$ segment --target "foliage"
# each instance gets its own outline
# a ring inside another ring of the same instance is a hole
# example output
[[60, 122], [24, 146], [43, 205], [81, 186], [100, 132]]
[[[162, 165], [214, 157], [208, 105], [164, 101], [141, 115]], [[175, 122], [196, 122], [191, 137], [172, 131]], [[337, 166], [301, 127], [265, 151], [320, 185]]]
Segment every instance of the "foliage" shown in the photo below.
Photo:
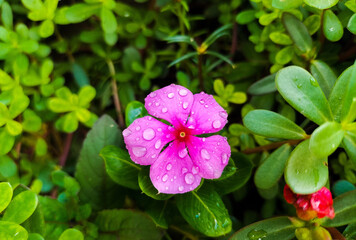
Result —
[[[0, 239], [36, 240], [97, 239], [265, 239], [322, 239], [347, 237], [351, 239], [356, 236], [356, 92], [356, 64], [355, 60], [356, 4], [354, 0], [245, 0], [195, 0], [141, 0], [129, 1], [107, 0], [0, 0]], [[228, 114], [229, 123], [218, 133], [227, 139], [233, 153], [219, 179], [206, 179], [193, 191], [182, 194], [159, 194], [149, 178], [149, 167], [134, 164], [124, 145], [122, 131], [137, 119], [149, 115], [144, 105], [144, 99], [151, 92], [174, 82], [189, 89], [193, 94], [203, 91], [212, 95]], [[335, 218], [303, 221], [295, 217], [295, 211], [283, 200], [282, 189], [286, 182], [296, 194], [311, 194], [325, 186], [331, 189], [334, 197]]]

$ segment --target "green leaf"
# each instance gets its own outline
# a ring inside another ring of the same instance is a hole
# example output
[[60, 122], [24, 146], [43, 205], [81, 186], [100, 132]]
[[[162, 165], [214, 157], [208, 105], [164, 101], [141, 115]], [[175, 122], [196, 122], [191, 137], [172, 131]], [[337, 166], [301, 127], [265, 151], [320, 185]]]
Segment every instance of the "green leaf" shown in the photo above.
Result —
[[77, 165], [75, 176], [81, 187], [79, 194], [80, 199], [85, 203], [90, 203], [94, 209], [99, 209], [120, 206], [123, 200], [122, 190], [109, 177], [106, 172], [104, 160], [98, 155], [104, 146], [113, 145], [120, 147], [122, 144], [122, 134], [114, 120], [110, 116], [104, 115], [97, 121], [87, 135], [86, 139], [84, 141]]
[[258, 240], [256, 239], [270, 240], [281, 239], [286, 240], [293, 239], [295, 236], [294, 232], [296, 228], [292, 224], [288, 217], [275, 217], [277, 218], [272, 218], [261, 221], [255, 223], [243, 228], [234, 234], [230, 239], [233, 240]]
[[105, 146], [100, 152], [100, 156], [105, 160], [106, 171], [113, 181], [123, 186], [133, 189], [139, 189], [138, 182], [137, 177], [138, 179], [138, 174], [141, 169], [138, 165], [131, 161], [130, 157], [127, 151], [120, 148], [113, 146]]
[[317, 128], [312, 134], [310, 140], [310, 147], [309, 145], [310, 150], [316, 157], [321, 158], [326, 157], [330, 155], [337, 149], [341, 142], [344, 136], [344, 131], [342, 128], [341, 124], [340, 124], [336, 122], [326, 122]]
[[9, 178], [13, 176], [17, 173], [17, 166], [13, 160], [9, 157], [6, 155], [2, 155], [4, 156], [0, 156], [0, 176], [2, 176], [6, 178]]
[[236, 22], [242, 25], [247, 24], [251, 22], [257, 18], [255, 17], [256, 11], [254, 10], [245, 10], [240, 12], [239, 12], [236, 17]]
[[206, 38], [202, 45], [206, 45], [204, 46], [208, 47], [218, 39], [221, 37], [229, 34], [228, 30], [232, 28], [232, 24], [226, 24], [228, 25], [224, 25], [216, 30]]
[[183, 35], [175, 35], [177, 36], [172, 36], [165, 39], [168, 43], [179, 43], [181, 42], [189, 44], [196, 48], [199, 46], [197, 44], [192, 37]]
[[148, 114], [146, 109], [144, 105], [140, 102], [136, 101], [131, 101], [127, 106], [125, 112], [125, 120], [126, 126], [129, 126], [132, 122], [138, 118], [141, 118], [147, 115]]
[[269, 137], [288, 139], [303, 139], [307, 136], [303, 129], [290, 120], [283, 116], [274, 112], [266, 110], [252, 110], [245, 116], [243, 120], [244, 124], [249, 130], [258, 135]]
[[224, 84], [222, 80], [220, 79], [216, 79], [218, 80], [215, 80], [213, 84], [214, 90], [215, 91], [217, 95], [222, 96], [224, 95]]
[[79, 230], [72, 228], [73, 229], [68, 229], [66, 230], [60, 235], [59, 240], [84, 240], [84, 236], [83, 235]]
[[177, 64], [180, 63], [180, 62], [193, 57], [196, 56], [198, 56], [198, 53], [196, 52], [191, 52], [193, 53], [188, 53], [180, 57], [169, 64], [168, 67], [172, 67], [172, 66]]
[[347, 29], [352, 33], [356, 35], [356, 13], [354, 14], [353, 14], [349, 20], [347, 25]]
[[350, 191], [356, 190], [356, 188], [353, 184], [346, 180], [339, 180], [333, 185], [332, 190], [335, 196], [338, 196]]
[[101, 26], [105, 33], [113, 33], [116, 31], [117, 27], [117, 21], [115, 16], [112, 11], [104, 7], [102, 7], [100, 12]]
[[6, 239], [13, 240], [24, 240], [28, 239], [28, 232], [21, 226], [15, 223], [11, 222], [4, 221], [0, 221], [0, 239], [8, 240]]
[[77, 130], [78, 126], [78, 120], [76, 116], [75, 112], [71, 112], [73, 113], [68, 113], [59, 119], [59, 124], [58, 124], [60, 128], [59, 129], [67, 133], [71, 133]]
[[235, 66], [231, 60], [223, 55], [217, 52], [213, 51], [206, 51], [205, 54], [210, 55], [216, 57], [221, 60], [229, 64], [234, 68]]
[[226, 209], [222, 200], [217, 192], [207, 185], [203, 185], [198, 191], [194, 191], [183, 194], [176, 195], [175, 199], [176, 199], [177, 206], [184, 219], [195, 229], [210, 237], [215, 237], [227, 234], [231, 231], [232, 223], [229, 216], [227, 209]]
[[267, 14], [266, 13], [262, 15], [259, 19], [259, 23], [264, 26], [266, 26], [270, 24], [277, 18], [278, 18], [278, 13], [279, 12], [275, 11], [274, 12]]
[[279, 32], [272, 32], [269, 36], [269, 37], [272, 41], [273, 42], [280, 45], [289, 45], [293, 43], [293, 42], [290, 37], [286, 34]]
[[66, 100], [65, 100], [61, 98], [50, 98], [48, 102], [48, 106], [51, 111], [59, 113], [64, 112], [68, 112], [74, 110], [74, 108], [71, 103]]
[[99, 213], [95, 221], [100, 231], [108, 233], [104, 234], [111, 236], [110, 240], [111, 239], [135, 240], [154, 240], [161, 239], [161, 234], [159, 229], [155, 225], [153, 221], [145, 214], [141, 212], [133, 210], [121, 209], [119, 210], [115, 209], [112, 210], [106, 210], [99, 212]]
[[294, 48], [291, 46], [287, 47], [286, 47], [277, 52], [275, 59], [278, 64], [284, 65], [291, 61], [294, 55]]
[[303, 23], [307, 28], [310, 35], [312, 35], [318, 31], [321, 25], [321, 19], [320, 15], [314, 14], [315, 15], [311, 15], [305, 19]]
[[15, 136], [20, 135], [22, 131], [22, 127], [21, 123], [18, 122], [13, 120], [9, 120], [6, 125], [6, 129], [10, 135]]
[[337, 78], [335, 74], [331, 68], [324, 62], [320, 60], [312, 60], [311, 63], [310, 69], [313, 76], [317, 81], [323, 91], [325, 96], [329, 97], [330, 94], [335, 83]]
[[170, 194], [166, 194], [160, 193], [158, 191], [153, 185], [150, 178], [149, 173], [149, 167], [145, 167], [147, 168], [142, 168], [140, 172], [139, 171], [138, 180], [139, 186], [143, 193], [144, 193], [150, 197], [157, 200], [166, 200], [172, 197], [174, 195]]
[[78, 3], [80, 4], [75, 4], [69, 7], [65, 10], [65, 18], [71, 23], [77, 23], [85, 21], [87, 19], [98, 12], [101, 6], [101, 4], [92, 4]]
[[331, 110], [327, 100], [318, 83], [311, 74], [302, 68], [295, 66], [289, 66], [279, 71], [276, 76], [276, 86], [278, 90], [285, 100], [293, 107], [305, 116], [319, 125], [327, 121], [332, 121], [333, 117], [332, 116]]
[[288, 185], [289, 185], [293, 192], [300, 194], [309, 194], [313, 193], [317, 191], [325, 185], [328, 179], [328, 175], [327, 158], [317, 158], [310, 152], [309, 147], [309, 140], [305, 140], [296, 147], [292, 152], [287, 162], [285, 173], [285, 179]]
[[343, 226], [351, 223], [356, 222], [356, 190], [355, 190], [348, 192], [339, 196], [334, 199], [333, 205], [335, 212], [335, 217], [332, 219], [326, 219], [326, 221], [321, 225], [328, 227], [334, 227]]
[[151, 201], [151, 202], [147, 208], [145, 208], [145, 212], [150, 216], [157, 226], [164, 229], [168, 229], [167, 212], [169, 211], [166, 211], [168, 203], [166, 200], [164, 203], [161, 201]]
[[40, 234], [36, 233], [30, 233], [28, 237], [28, 240], [45, 240]]
[[315, 8], [322, 9], [327, 9], [332, 7], [338, 3], [338, 0], [304, 0], [304, 4], [305, 3], [310, 6]]
[[300, 20], [293, 15], [285, 12], [282, 16], [282, 21], [287, 31], [295, 44], [300, 51], [304, 53], [308, 53], [312, 48], [312, 40], [307, 28], [306, 27]]
[[42, 121], [40, 117], [33, 111], [30, 109], [26, 109], [23, 114], [24, 121], [22, 123], [23, 129], [28, 132], [36, 132], [40, 130], [41, 129]]
[[228, 98], [228, 101], [232, 103], [239, 104], [245, 103], [247, 99], [247, 97], [246, 93], [242, 92], [234, 92], [231, 97]]
[[[90, 81], [85, 70], [83, 69], [81, 65], [80, 65], [76, 62], [75, 61], [72, 65], [72, 69], [71, 70], [75, 81], [78, 86], [82, 88], [83, 87], [90, 84]], [[95, 94], [94, 95], [95, 97]]]
[[13, 191], [10, 183], [6, 182], [1, 182], [0, 185], [0, 197], [1, 195], [0, 202], [0, 212], [1, 212], [6, 209], [9, 204], [11, 201], [13, 193]]
[[351, 160], [356, 163], [356, 136], [351, 134], [348, 132], [347, 131], [343, 139], [344, 148], [348, 155]]
[[1, 7], [2, 7], [1, 13], [1, 17], [4, 27], [8, 29], [12, 29], [13, 25], [13, 16], [11, 7], [7, 2], [3, 2]]
[[29, 98], [26, 95], [22, 94], [23, 95], [14, 96], [14, 97], [11, 102], [11, 104], [9, 108], [10, 118], [14, 119], [16, 117], [25, 110], [28, 106], [30, 102]]
[[234, 162], [236, 170], [237, 169], [233, 175], [227, 178], [222, 180], [214, 181], [213, 184], [216, 190], [220, 195], [224, 195], [235, 191], [245, 185], [250, 178], [252, 171], [253, 165], [251, 161], [243, 154], [235, 152], [232, 152], [231, 158]]
[[46, 38], [51, 36], [54, 32], [54, 24], [52, 20], [48, 19], [44, 21], [43, 21], [40, 26], [39, 29], [39, 34], [42, 38]]
[[38, 198], [36, 194], [34, 192], [30, 191], [24, 191], [16, 196], [11, 202], [5, 212], [2, 220], [16, 223], [21, 224], [33, 214], [38, 204]]
[[258, 168], [255, 174], [254, 180], [256, 187], [263, 189], [267, 189], [272, 188], [276, 184], [283, 174], [286, 162], [290, 154], [291, 150], [291, 146], [288, 144], [284, 144], [267, 157]]
[[323, 22], [323, 30], [325, 37], [329, 40], [333, 42], [339, 41], [342, 38], [343, 34], [343, 27], [338, 17], [330, 10], [326, 10], [324, 13]]
[[284, 0], [272, 0], [272, 6], [275, 8], [283, 10], [295, 8], [299, 7], [303, 2], [303, 0], [286, 1]]
[[334, 87], [330, 95], [329, 100], [330, 106], [333, 113], [335, 121], [340, 122], [344, 120], [347, 116], [349, 114], [355, 93], [354, 89], [356, 89], [356, 61], [354, 65], [345, 70], [338, 78]]
[[274, 92], [276, 91], [275, 80], [275, 75], [277, 74], [271, 74], [273, 75], [269, 75], [254, 83], [249, 87], [247, 92], [250, 94], [255, 95], [262, 95]]
[[79, 100], [79, 106], [84, 107], [84, 108], [88, 107], [89, 103], [93, 100], [96, 94], [96, 92], [95, 88], [89, 85], [88, 85], [81, 88], [78, 94]]
[[15, 137], [9, 134], [6, 130], [7, 129], [1, 129], [0, 127], [0, 155], [2, 155], [6, 154], [11, 150], [14, 145], [15, 141]]

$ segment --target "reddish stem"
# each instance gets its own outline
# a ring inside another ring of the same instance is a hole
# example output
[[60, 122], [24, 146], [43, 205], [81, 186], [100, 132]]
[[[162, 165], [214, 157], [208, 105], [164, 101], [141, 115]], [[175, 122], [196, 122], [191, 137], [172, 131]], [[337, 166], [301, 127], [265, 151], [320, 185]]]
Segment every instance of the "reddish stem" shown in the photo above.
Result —
[[59, 159], [59, 165], [63, 167], [64, 167], [68, 156], [71, 145], [73, 134], [74, 133], [71, 133], [67, 134], [64, 147], [63, 151]]

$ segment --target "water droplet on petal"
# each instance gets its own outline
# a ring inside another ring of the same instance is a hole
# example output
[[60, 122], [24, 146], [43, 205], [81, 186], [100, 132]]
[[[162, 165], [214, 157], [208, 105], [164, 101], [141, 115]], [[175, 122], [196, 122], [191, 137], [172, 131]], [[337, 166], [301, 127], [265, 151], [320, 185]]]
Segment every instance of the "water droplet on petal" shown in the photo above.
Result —
[[169, 110], [167, 108], [162, 108], [162, 113], [165, 113]]
[[220, 111], [219, 113], [220, 117], [224, 118], [225, 120], [228, 116], [228, 114], [224, 111]]
[[140, 126], [138, 126], [135, 128], [137, 132], [138, 131], [141, 129]]
[[170, 164], [167, 164], [166, 169], [168, 171], [172, 169], [172, 164], [168, 163]]
[[170, 138], [171, 136], [171, 134], [167, 134], [166, 137], [166, 138]]
[[204, 104], [204, 100], [202, 99], [198, 102], [200, 102], [200, 104]]
[[160, 139], [156, 141], [155, 146], [156, 149], [159, 149], [161, 145], [161, 140]]
[[208, 151], [206, 149], [202, 149], [201, 152], [201, 157], [204, 159], [209, 160], [210, 159], [210, 155]]
[[148, 106], [151, 106], [152, 104], [152, 102], [148, 103]]
[[182, 174], [186, 174], [184, 173], [188, 172], [188, 169], [186, 168], [182, 168]]
[[184, 102], [183, 105], [183, 109], [187, 109], [189, 104], [188, 102]]
[[189, 92], [185, 89], [180, 89], [179, 91], [179, 95], [182, 96], [186, 96], [188, 93]]
[[156, 154], [154, 154], [150, 157], [153, 158], [157, 157], [156, 156]]
[[210, 107], [206, 104], [205, 107], [206, 108]]
[[185, 176], [185, 182], [190, 185], [191, 184], [195, 181], [195, 178], [193, 174], [191, 173], [187, 173]]
[[183, 186], [179, 186], [178, 190], [181, 191], [185, 190], [184, 189], [184, 187]]
[[168, 98], [172, 99], [173, 98], [175, 94], [174, 93], [170, 93], [166, 96], [168, 96]]
[[212, 126], [213, 124], [213, 128], [217, 129], [221, 127], [222, 123], [220, 122], [222, 121], [217, 120], [213, 121], [213, 122]]
[[146, 140], [152, 140], [155, 136], [156, 135], [154, 130], [152, 128], [148, 128], [144, 130], [143, 133], [143, 138]]
[[192, 172], [193, 174], [197, 174], [199, 171], [199, 167], [192, 167]]
[[168, 175], [166, 174], [162, 177], [162, 181], [165, 182], [168, 180]]
[[156, 102], [155, 105], [157, 107], [161, 104], [158, 102]]
[[157, 95], [155, 94], [157, 93], [154, 92], [150, 93], [149, 97], [150, 96], [152, 98], [153, 98]]
[[225, 153], [223, 153], [222, 156], [222, 164], [226, 165], [224, 164], [226, 164], [228, 159], [228, 155]]
[[148, 150], [144, 147], [133, 147], [132, 150], [133, 154], [137, 157], [141, 157], [145, 155], [147, 151]]
[[186, 148], [182, 149], [181, 152], [180, 150], [178, 154], [180, 158], [184, 158], [187, 154], [188, 152]]
[[129, 136], [132, 132], [131, 130], [127, 128], [127, 130], [126, 128], [123, 132], [123, 136], [125, 137]]
[[202, 141], [205, 142], [206, 140], [206, 138], [202, 138]]
[[150, 121], [153, 119], [151, 118], [153, 117], [149, 116], [146, 118]]
[[163, 130], [160, 128], [158, 128], [157, 131], [160, 132]]

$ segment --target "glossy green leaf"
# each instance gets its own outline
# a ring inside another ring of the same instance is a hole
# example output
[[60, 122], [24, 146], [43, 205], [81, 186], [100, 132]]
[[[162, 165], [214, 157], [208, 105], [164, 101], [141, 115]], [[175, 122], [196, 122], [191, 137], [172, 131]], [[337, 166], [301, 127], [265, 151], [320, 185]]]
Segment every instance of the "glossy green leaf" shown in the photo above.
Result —
[[229, 30], [232, 28], [232, 24], [226, 24], [228, 25], [224, 25], [216, 30], [208, 36], [202, 44], [208, 47], [218, 39], [221, 37], [229, 34]]
[[100, 156], [105, 160], [106, 171], [113, 181], [123, 186], [134, 189], [139, 189], [138, 182], [138, 174], [141, 168], [132, 161], [127, 151], [117, 147], [113, 146], [105, 146], [100, 152]]
[[267, 189], [271, 188], [276, 184], [283, 174], [286, 163], [291, 151], [291, 146], [287, 144], [284, 144], [268, 156], [257, 169], [255, 175], [254, 180], [256, 187], [263, 189]]
[[326, 122], [317, 128], [312, 134], [310, 140], [310, 147], [309, 145], [310, 150], [316, 157], [321, 158], [326, 157], [330, 155], [337, 149], [341, 142], [344, 136], [344, 131], [342, 128], [341, 124], [340, 124], [336, 122]]
[[283, 116], [274, 112], [266, 110], [252, 110], [245, 116], [243, 120], [244, 124], [249, 130], [258, 135], [269, 137], [288, 139], [304, 139], [306, 135], [303, 129], [296, 125], [295, 123]]
[[198, 47], [197, 43], [195, 42], [193, 38], [188, 36], [182, 35], [178, 35], [170, 37], [169, 37], [165, 39], [168, 43], [176, 43], [183, 42], [191, 45], [196, 48]]
[[170, 67], [179, 63], [187, 59], [191, 58], [195, 56], [198, 56], [198, 53], [196, 52], [191, 52], [193, 53], [188, 53], [180, 57], [169, 64], [168, 67]]
[[9, 134], [6, 130], [7, 129], [0, 129], [0, 155], [2, 155], [6, 154], [11, 150], [14, 145], [15, 141], [15, 137]]
[[327, 9], [332, 7], [338, 3], [338, 0], [304, 0], [305, 3], [310, 6], [315, 8], [322, 9]]
[[140, 172], [139, 171], [138, 180], [139, 186], [142, 192], [149, 196], [150, 197], [157, 200], [166, 200], [172, 197], [174, 195], [170, 194], [166, 194], [160, 193], [158, 191], [153, 185], [149, 175], [149, 167], [145, 167], [147, 168], [142, 168]]
[[303, 0], [286, 1], [284, 0], [272, 0], [272, 6], [275, 8], [283, 10], [295, 8], [299, 7], [303, 2]]
[[309, 140], [305, 140], [296, 147], [292, 152], [287, 162], [285, 173], [285, 179], [288, 185], [289, 185], [293, 192], [300, 194], [309, 194], [313, 193], [317, 191], [325, 185], [328, 179], [328, 175], [327, 158], [317, 158], [310, 152], [309, 147]]
[[123, 200], [123, 195], [119, 192], [122, 192], [121, 188], [110, 179], [106, 172], [104, 160], [99, 155], [100, 151], [106, 146], [110, 145], [121, 146], [122, 142], [122, 134], [114, 120], [110, 116], [104, 115], [97, 121], [87, 135], [86, 140], [85, 138], [76, 169], [75, 176], [81, 187], [79, 194], [80, 199], [85, 203], [91, 203], [93, 209], [98, 209], [119, 206]]
[[[74, 79], [78, 86], [82, 88], [83, 87], [90, 84], [90, 81], [88, 77], [86, 72], [81, 65], [76, 62], [75, 61], [72, 65], [72, 72]], [[79, 99], [80, 97], [80, 92], [79, 94]], [[95, 97], [95, 94], [94, 95]]]
[[13, 16], [11, 7], [7, 2], [3, 2], [1, 8], [2, 6], [1, 13], [1, 17], [3, 25], [8, 29], [12, 29], [13, 25]]
[[339, 122], [344, 120], [350, 111], [354, 96], [356, 98], [354, 89], [356, 89], [356, 61], [355, 64], [347, 69], [341, 74], [337, 80], [335, 85], [330, 95], [329, 100], [330, 106], [332, 111], [334, 115], [334, 119]]
[[353, 14], [349, 20], [347, 25], [347, 29], [352, 33], [356, 35], [356, 13], [354, 14]]
[[235, 68], [235, 66], [231, 60], [227, 57], [217, 52], [213, 51], [206, 51], [205, 54], [210, 55], [216, 57], [221, 60], [229, 64], [234, 68]]
[[33, 111], [30, 109], [26, 109], [23, 114], [23, 118], [24, 120], [22, 123], [22, 124], [24, 131], [31, 132], [36, 132], [40, 130], [41, 128], [42, 121], [40, 117]]
[[335, 212], [335, 217], [332, 219], [326, 219], [326, 221], [322, 224], [323, 226], [332, 227], [336, 227], [346, 225], [350, 223], [356, 222], [356, 190], [355, 190], [348, 192], [339, 196], [334, 199], [333, 205]]
[[314, 14], [315, 15], [311, 15], [305, 19], [303, 23], [307, 28], [310, 35], [312, 35], [318, 31], [321, 25], [321, 19], [320, 15]]
[[73, 229], [68, 229], [66, 230], [60, 235], [59, 240], [84, 240], [84, 236], [83, 235], [79, 230], [72, 228]]
[[0, 239], [9, 240], [27, 240], [28, 238], [28, 232], [21, 226], [15, 223], [6, 221], [0, 221]]
[[26, 95], [22, 94], [17, 96], [12, 99], [11, 104], [9, 108], [10, 118], [14, 119], [16, 117], [20, 114], [29, 106], [30, 100]]
[[330, 10], [326, 10], [324, 13], [323, 22], [323, 30], [325, 37], [329, 40], [333, 42], [338, 41], [342, 38], [343, 34], [343, 27], [338, 17]]
[[145, 207], [145, 212], [150, 216], [157, 226], [164, 229], [168, 229], [168, 222], [169, 214], [166, 213], [168, 212], [167, 209], [168, 201], [163, 202], [161, 201], [151, 201], [149, 205], [150, 206]]
[[287, 240], [292, 239], [296, 236], [294, 233], [296, 229], [291, 222], [288, 217], [275, 217], [277, 218], [272, 218], [261, 221], [247, 226], [243, 228], [231, 236], [230, 240], [256, 240], [260, 239], [267, 240], [273, 240], [280, 239]]
[[71, 105], [71, 103], [61, 98], [51, 98], [48, 102], [48, 106], [51, 111], [60, 113], [62, 112], [66, 112], [71, 111], [75, 108]]
[[116, 31], [117, 27], [117, 23], [116, 18], [112, 11], [104, 7], [102, 7], [100, 13], [101, 23], [102, 29], [103, 29], [105, 33], [113, 33]]
[[15, 136], [20, 135], [22, 131], [22, 127], [21, 123], [18, 122], [13, 120], [9, 120], [6, 125], [6, 129], [10, 135]]
[[337, 196], [341, 195], [350, 191], [356, 190], [356, 188], [353, 184], [346, 180], [339, 180], [333, 185], [332, 190], [333, 194], [337, 197]]
[[351, 132], [346, 132], [344, 137], [343, 139], [343, 143], [345, 150], [347, 153], [349, 157], [352, 161], [356, 163], [356, 135], [349, 133]]
[[275, 43], [281, 45], [289, 45], [293, 43], [293, 42], [289, 36], [287, 34], [279, 32], [272, 32], [269, 36], [270, 39]]
[[153, 221], [145, 214], [141, 212], [133, 210], [123, 209], [119, 210], [116, 209], [112, 210], [106, 210], [99, 212], [99, 213], [95, 221], [100, 231], [104, 232], [112, 238], [109, 239], [114, 239], [141, 240], [143, 239], [148, 240], [156, 240], [161, 238], [161, 234], [160, 230], [156, 227]]
[[13, 160], [8, 156], [6, 155], [2, 155], [4, 156], [0, 156], [0, 175], [6, 178], [9, 178], [13, 176], [17, 173], [17, 166]]
[[313, 60], [310, 67], [311, 73], [313, 76], [317, 81], [323, 91], [325, 96], [329, 97], [330, 94], [335, 83], [337, 78], [335, 74], [331, 68], [324, 62], [320, 60]]
[[229, 216], [227, 209], [226, 209], [222, 200], [216, 191], [207, 185], [203, 185], [198, 191], [194, 191], [183, 194], [176, 195], [175, 199], [179, 210], [183, 217], [192, 227], [206, 235], [211, 237], [215, 237], [223, 235], [231, 231], [232, 223]]
[[242, 25], [247, 24], [253, 21], [256, 17], [255, 18], [256, 11], [254, 10], [246, 10], [239, 12], [236, 16], [236, 22]]
[[78, 120], [74, 112], [72, 113], [68, 113], [59, 119], [63, 121], [60, 122], [60, 130], [65, 131], [63, 132], [71, 133], [78, 129]]
[[254, 95], [262, 95], [274, 92], [277, 90], [275, 84], [275, 75], [277, 74], [271, 74], [252, 84], [248, 89], [248, 93]]
[[28, 240], [45, 240], [40, 234], [36, 233], [30, 233], [28, 237]]
[[284, 65], [291, 61], [294, 55], [294, 48], [291, 46], [287, 47], [286, 47], [277, 52], [277, 53], [275, 57], [276, 63], [283, 65]]
[[5, 212], [2, 220], [16, 223], [21, 224], [33, 214], [38, 204], [38, 198], [36, 194], [34, 192], [30, 191], [24, 191], [16, 196], [11, 202], [7, 208]]
[[333, 118], [329, 104], [322, 90], [317, 82], [311, 74], [302, 68], [295, 66], [289, 66], [279, 71], [276, 76], [276, 86], [278, 90], [285, 100], [293, 107], [305, 116], [316, 123], [320, 125], [327, 121], [332, 121]]
[[282, 21], [286, 29], [293, 41], [297, 47], [301, 52], [305, 53], [309, 52], [312, 48], [312, 40], [307, 28], [306, 27], [300, 20], [293, 15], [289, 13], [283, 13], [282, 17]]
[[147, 115], [148, 114], [146, 109], [144, 105], [140, 102], [136, 101], [131, 101], [127, 106], [125, 112], [125, 118], [126, 126], [129, 126], [132, 122], [138, 118], [141, 118]]
[[43, 21], [40, 26], [39, 29], [39, 34], [42, 38], [46, 38], [50, 36], [54, 33], [54, 24], [52, 20], [46, 19], [48, 20]]
[[259, 23], [264, 26], [266, 26], [270, 24], [277, 18], [278, 18], [278, 13], [279, 12], [275, 11], [271, 13], [266, 14], [268, 13], [263, 14], [259, 19]]
[[11, 201], [13, 193], [13, 191], [10, 183], [6, 182], [1, 182], [0, 185], [0, 197], [1, 195], [0, 202], [0, 212], [4, 212], [2, 211], [5, 210]]
[[65, 18], [71, 23], [77, 23], [85, 21], [87, 19], [93, 15], [99, 12], [100, 6], [101, 8], [100, 4], [93, 4], [77, 3], [79, 4], [75, 4], [69, 7], [65, 10]]

